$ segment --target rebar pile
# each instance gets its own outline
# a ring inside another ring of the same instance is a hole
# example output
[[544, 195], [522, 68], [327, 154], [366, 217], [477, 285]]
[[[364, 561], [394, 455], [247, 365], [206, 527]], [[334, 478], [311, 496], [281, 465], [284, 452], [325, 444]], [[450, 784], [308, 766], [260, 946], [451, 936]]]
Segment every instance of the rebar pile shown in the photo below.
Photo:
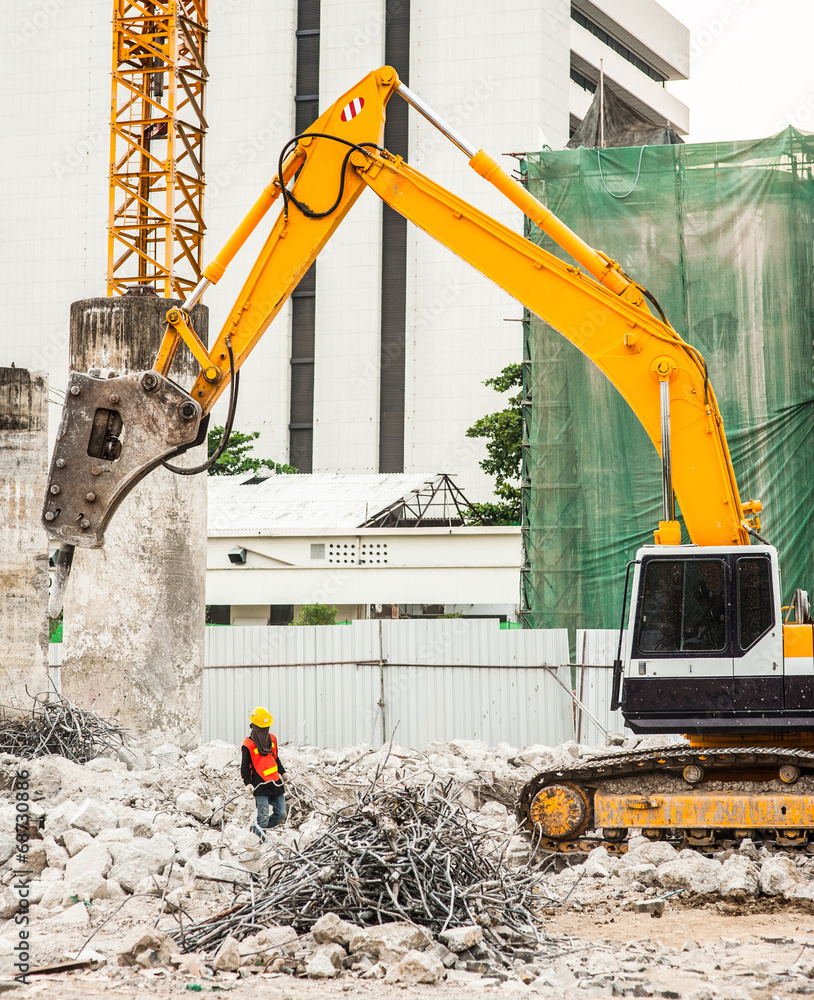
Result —
[[0, 714], [0, 751], [24, 759], [32, 759], [51, 754], [60, 755], [76, 763], [83, 764], [98, 757], [107, 750], [118, 751], [126, 744], [126, 731], [121, 727], [97, 715], [92, 711], [82, 709], [55, 692], [36, 694], [29, 718], [10, 718]]
[[215, 950], [229, 934], [240, 940], [270, 924], [291, 925], [302, 933], [308, 931], [320, 916], [329, 912], [360, 926], [407, 920], [437, 933], [449, 928], [479, 923], [498, 954], [510, 954], [515, 943], [527, 947], [538, 940], [531, 910], [540, 873], [508, 869], [493, 846], [483, 850], [488, 833], [472, 823], [449, 784], [376, 793], [375, 785], [357, 797], [356, 804], [337, 812], [326, 831], [300, 850], [281, 849], [259, 889], [252, 885], [251, 897], [216, 917], [185, 927], [174, 935], [184, 950]]

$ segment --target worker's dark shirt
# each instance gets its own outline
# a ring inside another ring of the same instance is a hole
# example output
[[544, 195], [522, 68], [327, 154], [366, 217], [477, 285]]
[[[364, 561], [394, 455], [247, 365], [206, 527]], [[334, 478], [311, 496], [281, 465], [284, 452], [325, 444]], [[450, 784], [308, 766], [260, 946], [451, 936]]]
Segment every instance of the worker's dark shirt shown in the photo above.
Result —
[[[252, 763], [250, 752], [246, 746], [242, 747], [241, 774], [244, 783], [253, 785], [255, 794], [275, 798], [284, 792], [283, 782], [263, 782]], [[280, 776], [285, 773], [285, 769], [278, 755], [277, 763]]]

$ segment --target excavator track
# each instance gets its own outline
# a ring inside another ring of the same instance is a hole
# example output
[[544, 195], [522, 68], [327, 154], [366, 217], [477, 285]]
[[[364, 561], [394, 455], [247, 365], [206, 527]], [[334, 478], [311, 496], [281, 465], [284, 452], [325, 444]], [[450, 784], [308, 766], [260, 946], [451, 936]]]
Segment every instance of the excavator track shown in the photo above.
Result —
[[[772, 849], [814, 852], [814, 749], [779, 746], [746, 746], [694, 747], [685, 743], [656, 748], [599, 755], [540, 772], [522, 788], [516, 808], [518, 821], [531, 836], [535, 849], [549, 853], [582, 854], [600, 845], [616, 855], [626, 851], [628, 831], [636, 830], [652, 840], [667, 840], [708, 852], [734, 845], [747, 837]], [[634, 778], [650, 776], [639, 788]]]

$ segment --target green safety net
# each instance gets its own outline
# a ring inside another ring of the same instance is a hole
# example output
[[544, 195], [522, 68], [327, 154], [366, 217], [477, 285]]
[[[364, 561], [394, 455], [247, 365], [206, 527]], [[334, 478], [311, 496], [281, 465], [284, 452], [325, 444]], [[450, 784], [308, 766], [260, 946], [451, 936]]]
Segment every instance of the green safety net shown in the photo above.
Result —
[[[720, 405], [742, 500], [757, 498], [763, 502], [763, 536], [779, 548], [784, 605], [796, 587], [814, 591], [814, 541], [811, 530], [814, 501], [814, 417], [812, 372], [814, 203], [814, 137], [790, 128], [760, 141], [604, 149], [583, 148], [527, 155], [528, 189], [586, 241], [619, 261], [625, 272], [655, 295], [678, 334], [702, 351]], [[527, 624], [536, 627], [564, 627], [575, 628], [610, 628], [619, 626], [626, 565], [640, 545], [650, 543], [662, 513], [661, 460], [637, 419], [599, 369], [544, 322], [531, 315], [526, 326], [527, 379], [531, 402], [524, 459], [524, 600]], [[532, 226], [529, 236], [559, 256], [567, 256]]]

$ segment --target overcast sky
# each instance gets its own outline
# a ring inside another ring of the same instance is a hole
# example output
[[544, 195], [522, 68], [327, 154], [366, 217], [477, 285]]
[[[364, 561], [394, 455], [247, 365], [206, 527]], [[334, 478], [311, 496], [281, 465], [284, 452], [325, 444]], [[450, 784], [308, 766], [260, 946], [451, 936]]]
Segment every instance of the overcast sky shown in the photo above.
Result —
[[814, 131], [814, 0], [659, 0], [660, 4], [691, 30], [690, 80], [666, 84], [676, 97], [690, 107], [690, 132], [687, 141], [698, 142], [759, 138], [772, 134], [789, 124], [806, 131]]

